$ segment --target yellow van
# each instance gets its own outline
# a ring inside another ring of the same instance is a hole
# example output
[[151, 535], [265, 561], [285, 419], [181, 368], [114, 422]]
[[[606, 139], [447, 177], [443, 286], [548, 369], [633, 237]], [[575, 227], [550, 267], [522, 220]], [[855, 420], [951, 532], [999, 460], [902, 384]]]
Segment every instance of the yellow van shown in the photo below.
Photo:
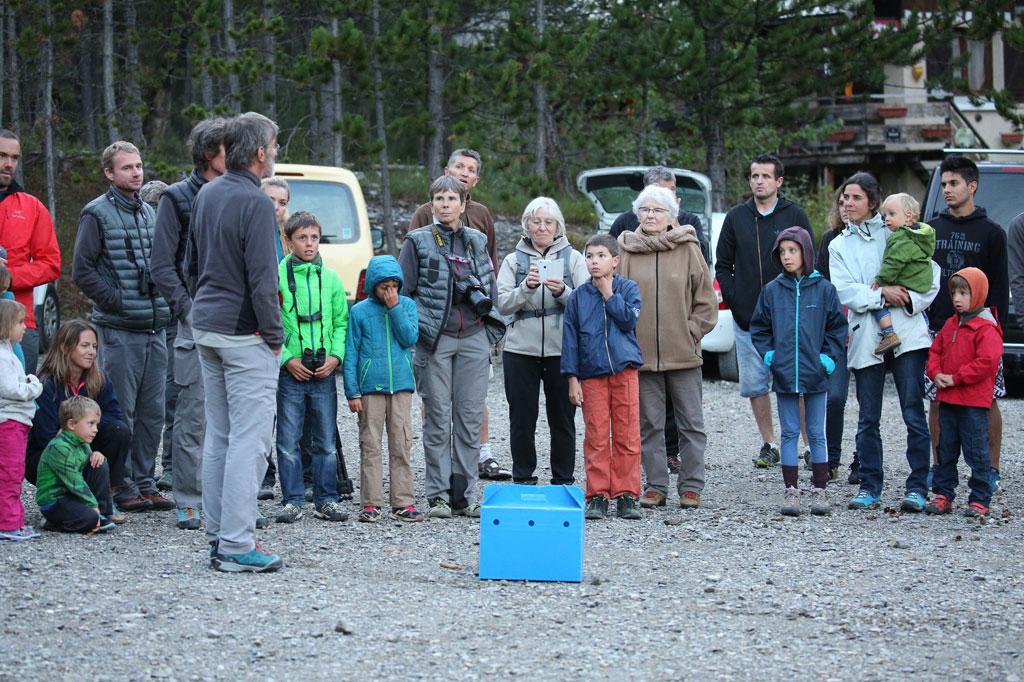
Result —
[[382, 235], [379, 229], [371, 229], [365, 202], [358, 180], [352, 172], [344, 168], [281, 163], [275, 166], [275, 175], [287, 180], [290, 189], [289, 214], [304, 210], [314, 214], [323, 225], [320, 252], [324, 263], [339, 274], [350, 304], [364, 297], [361, 289], [366, 267], [376, 248], [380, 247]]

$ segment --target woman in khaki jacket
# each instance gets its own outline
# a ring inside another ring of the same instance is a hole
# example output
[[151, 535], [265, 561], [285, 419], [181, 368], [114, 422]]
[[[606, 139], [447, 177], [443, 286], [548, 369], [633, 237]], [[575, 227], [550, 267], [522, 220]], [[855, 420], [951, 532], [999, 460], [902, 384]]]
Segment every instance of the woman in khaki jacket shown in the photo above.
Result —
[[699, 240], [693, 227], [672, 225], [679, 207], [676, 198], [667, 188], [652, 185], [644, 188], [632, 205], [641, 223], [635, 232], [625, 232], [620, 235], [621, 259], [618, 274], [638, 282], [643, 305], [637, 327], [637, 336], [645, 360], [640, 372], [640, 409], [643, 467], [648, 485], [640, 506], [653, 507], [665, 505], [670, 480], [665, 445], [666, 396], [671, 398], [679, 434], [680, 466], [677, 484], [681, 508], [698, 508], [704, 483], [706, 435], [704, 431], [700, 340], [716, 325], [718, 313], [712, 278], [701, 253]]

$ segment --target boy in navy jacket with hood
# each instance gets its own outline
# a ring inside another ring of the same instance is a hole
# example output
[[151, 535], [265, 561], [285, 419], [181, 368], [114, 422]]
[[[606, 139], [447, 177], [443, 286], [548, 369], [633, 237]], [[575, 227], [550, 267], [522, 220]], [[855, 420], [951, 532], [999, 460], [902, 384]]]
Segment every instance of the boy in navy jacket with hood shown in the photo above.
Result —
[[786, 490], [781, 514], [795, 516], [800, 514], [798, 479], [798, 439], [800, 431], [800, 400], [804, 401], [807, 438], [810, 444], [814, 487], [811, 512], [818, 515], [828, 514], [830, 510], [825, 491], [829, 475], [824, 427], [827, 398], [828, 375], [834, 370], [837, 358], [844, 352], [848, 325], [839, 302], [835, 287], [814, 269], [814, 249], [810, 237], [802, 227], [791, 227], [779, 233], [772, 251], [772, 259], [782, 272], [762, 290], [750, 326], [752, 342], [771, 371], [781, 427], [781, 453], [783, 477]]
[[617, 499], [617, 516], [633, 520], [642, 518], [636, 503], [640, 493], [641, 448], [639, 418], [639, 386], [638, 369], [643, 363], [635, 329], [640, 313], [641, 302], [638, 284], [613, 273], [619, 262], [618, 241], [605, 233], [588, 239], [585, 256], [592, 279], [573, 290], [565, 306], [560, 372], [569, 379], [569, 401], [583, 409], [585, 425], [584, 454], [586, 477], [587, 519], [605, 518], [610, 499]]

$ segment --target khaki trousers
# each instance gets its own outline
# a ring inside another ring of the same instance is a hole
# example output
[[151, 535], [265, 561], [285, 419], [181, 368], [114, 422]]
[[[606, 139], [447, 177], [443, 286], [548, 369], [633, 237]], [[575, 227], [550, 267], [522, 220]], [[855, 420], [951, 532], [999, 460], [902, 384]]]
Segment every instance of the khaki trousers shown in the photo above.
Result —
[[361, 457], [360, 490], [361, 506], [383, 507], [382, 435], [386, 427], [388, 439], [390, 486], [390, 505], [392, 509], [415, 505], [415, 486], [410, 465], [412, 392], [401, 392], [392, 395], [372, 394], [361, 396], [363, 410], [359, 414], [359, 434]]

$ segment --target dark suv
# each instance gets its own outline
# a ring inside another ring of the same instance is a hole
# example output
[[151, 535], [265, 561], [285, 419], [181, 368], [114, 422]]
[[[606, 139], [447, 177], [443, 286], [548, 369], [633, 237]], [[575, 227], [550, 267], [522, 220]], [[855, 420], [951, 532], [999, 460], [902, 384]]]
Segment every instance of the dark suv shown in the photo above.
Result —
[[[986, 209], [988, 217], [1006, 230], [1013, 218], [1024, 211], [1024, 156], [1021, 162], [1003, 163], [988, 161], [977, 161], [980, 178], [974, 204]], [[1024, 301], [1016, 302], [1023, 307], [1018, 315], [1015, 311], [1015, 302], [1011, 295], [1009, 303], [1009, 320], [1001, 320], [1004, 334], [1004, 362], [1006, 375], [1024, 376], [1024, 329], [1021, 324], [1024, 319]], [[947, 208], [942, 193], [939, 168], [935, 168], [932, 176], [921, 214], [925, 222]], [[987, 150], [992, 154], [1006, 154], [1008, 150]], [[1015, 273], [1009, 273], [1012, 279]]]

